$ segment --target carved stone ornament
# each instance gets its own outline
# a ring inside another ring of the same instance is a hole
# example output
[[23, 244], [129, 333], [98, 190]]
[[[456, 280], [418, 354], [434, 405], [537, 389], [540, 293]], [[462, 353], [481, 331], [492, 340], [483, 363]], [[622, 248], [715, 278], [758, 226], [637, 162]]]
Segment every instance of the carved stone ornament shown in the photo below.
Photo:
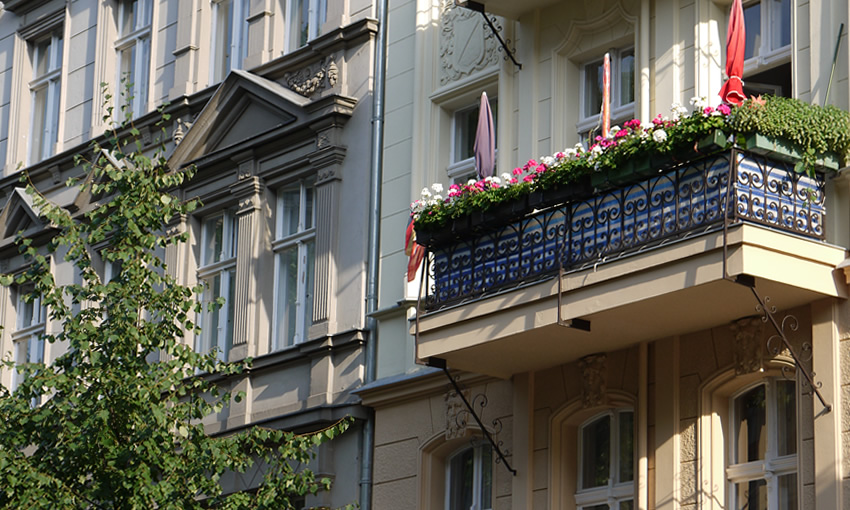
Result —
[[607, 356], [604, 354], [595, 354], [584, 357], [579, 361], [579, 367], [581, 372], [582, 382], [582, 403], [584, 408], [589, 408], [605, 404], [607, 388]]
[[337, 84], [339, 72], [337, 66], [332, 58], [328, 57], [326, 60], [306, 67], [294, 72], [284, 74], [283, 78], [290, 89], [300, 94], [308, 97], [318, 91], [325, 88], [331, 88]]
[[498, 64], [500, 55], [498, 51], [496, 38], [485, 29], [485, 21], [479, 13], [469, 9], [455, 6], [454, 0], [444, 0], [443, 9], [440, 20], [440, 84], [444, 85], [480, 70]]
[[186, 133], [192, 126], [192, 122], [184, 120], [183, 118], [178, 118], [175, 122], [175, 128], [174, 126], [172, 137], [175, 145], [179, 145], [185, 137]]
[[741, 375], [756, 372], [763, 370], [764, 356], [765, 350], [763, 336], [763, 322], [760, 318], [752, 317], [736, 320], [730, 327], [734, 334], [734, 363], [736, 374]]
[[[462, 437], [464, 436], [468, 422], [468, 412], [459, 394], [455, 391], [450, 391], [445, 395], [446, 411], [446, 423], [445, 436], [447, 440]], [[468, 393], [464, 394], [468, 397]]]

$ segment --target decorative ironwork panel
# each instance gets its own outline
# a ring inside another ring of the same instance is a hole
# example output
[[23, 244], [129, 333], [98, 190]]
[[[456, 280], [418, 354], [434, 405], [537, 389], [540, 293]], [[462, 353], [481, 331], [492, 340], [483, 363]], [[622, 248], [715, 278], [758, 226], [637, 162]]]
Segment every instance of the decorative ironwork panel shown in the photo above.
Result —
[[[597, 193], [587, 198], [532, 212], [522, 219], [491, 228], [490, 232], [479, 234], [471, 233], [431, 253], [428, 276], [426, 308], [431, 310], [551, 276], [561, 268], [572, 270], [598, 264], [668, 242], [699, 234], [723, 224], [725, 211], [730, 221], [747, 221], [823, 240], [825, 212], [822, 176], [815, 179], [793, 172], [793, 166], [756, 155], [734, 150], [694, 160], [630, 185]], [[735, 206], [726, 208], [727, 199]]]

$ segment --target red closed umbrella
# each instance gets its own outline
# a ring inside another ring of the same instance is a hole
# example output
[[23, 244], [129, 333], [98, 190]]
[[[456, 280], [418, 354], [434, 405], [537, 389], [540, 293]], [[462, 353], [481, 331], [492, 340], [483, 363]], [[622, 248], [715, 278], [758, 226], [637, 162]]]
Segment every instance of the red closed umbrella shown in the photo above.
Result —
[[725, 69], [728, 79], [723, 85], [719, 94], [725, 103], [739, 105], [746, 98], [743, 92], [743, 83], [742, 78], [745, 56], [746, 35], [743, 10], [741, 0], [733, 0], [727, 33], [726, 56], [726, 64]]

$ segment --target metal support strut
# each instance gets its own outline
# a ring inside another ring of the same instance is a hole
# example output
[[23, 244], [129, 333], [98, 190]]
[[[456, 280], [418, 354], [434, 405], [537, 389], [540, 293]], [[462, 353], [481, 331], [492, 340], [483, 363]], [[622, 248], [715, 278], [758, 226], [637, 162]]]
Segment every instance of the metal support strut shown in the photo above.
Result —
[[451, 383], [455, 391], [465, 405], [468, 411], [475, 420], [481, 431], [484, 435], [499, 458], [497, 462], [501, 462], [515, 477], [518, 472], [509, 464], [499, 446], [495, 441], [490, 433], [486, 428], [470, 403], [463, 393], [458, 383], [451, 375], [444, 361], [446, 360], [430, 358], [428, 365], [441, 368]]
[[459, 4], [468, 9], [481, 13], [490, 29], [493, 35], [497, 38], [503, 50], [513, 63], [521, 70], [523, 65], [517, 61], [512, 51], [508, 47], [506, 42], [504, 41], [499, 33], [499, 29], [497, 29], [492, 21], [485, 11], [485, 6], [481, 3], [470, 0]]

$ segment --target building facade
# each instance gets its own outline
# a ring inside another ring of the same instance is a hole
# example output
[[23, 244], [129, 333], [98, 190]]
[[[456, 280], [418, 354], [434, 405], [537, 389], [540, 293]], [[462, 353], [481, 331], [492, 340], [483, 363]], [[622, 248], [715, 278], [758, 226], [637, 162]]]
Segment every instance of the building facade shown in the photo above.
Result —
[[[555, 249], [541, 239], [538, 251], [516, 249], [528, 239], [582, 234], [609, 221], [597, 212], [581, 217], [589, 226], [548, 227], [577, 210], [530, 205], [522, 217], [481, 235], [460, 229], [431, 246], [431, 257], [410, 284], [405, 281], [407, 262], [402, 237], [413, 200], [432, 183], [465, 182], [474, 171], [471, 156], [479, 96], [485, 90], [494, 107], [498, 175], [577, 144], [598, 126], [602, 55], [611, 55], [612, 125], [635, 118], [645, 122], [694, 97], [719, 105], [730, 3], [711, 0], [506, 1], [391, 0], [389, 14], [388, 86], [382, 214], [383, 244], [377, 381], [358, 392], [376, 412], [374, 500], [375, 508], [465, 509], [600, 509], [843, 508], [850, 504], [850, 313], [844, 269], [850, 240], [846, 169], [832, 173], [822, 184], [825, 219], [816, 234], [766, 226], [750, 218], [716, 215], [717, 222], [658, 242], [592, 256], [572, 265], [552, 261]], [[848, 82], [847, 3], [823, 2], [744, 2], [748, 46], [743, 78], [747, 95], [772, 94], [849, 109]], [[477, 10], [483, 6], [521, 67], [509, 59]], [[616, 186], [596, 189], [595, 197], [631, 194]], [[694, 167], [681, 165], [670, 171], [684, 182]], [[523, 274], [508, 285], [487, 287], [515, 271]], [[745, 156], [722, 168], [744, 167]], [[625, 214], [626, 203], [610, 213]]]
[[[24, 169], [37, 188], [57, 204], [80, 213], [97, 204], [97, 197], [82, 197], [64, 181], [81, 173], [73, 158], [111, 126], [110, 109], [117, 119], [131, 118], [146, 151], [164, 142], [172, 169], [196, 165], [197, 176], [177, 192], [182, 198], [199, 198], [203, 204], [192, 216], [178, 219], [168, 227], [188, 233], [189, 242], [163, 253], [169, 269], [185, 285], [204, 284], [203, 302], [225, 298], [225, 306], [197, 318], [204, 331], [185, 340], [202, 351], [215, 349], [224, 360], [254, 359], [250, 372], [221, 382], [226, 388], [246, 393], [246, 398], [207, 420], [209, 433], [222, 435], [254, 424], [302, 432], [320, 429], [348, 415], [356, 418], [351, 431], [319, 450], [313, 472], [333, 478], [333, 490], [305, 498], [304, 507], [337, 507], [360, 499], [363, 424], [369, 415], [352, 392], [365, 378], [365, 262], [368, 234], [368, 193], [374, 59], [377, 24], [371, 1], [279, 0], [10, 0], [0, 10], [0, 191], [3, 223], [2, 272], [15, 273], [26, 265], [13, 242], [18, 231], [42, 243], [52, 235], [18, 181]], [[27, 289], [0, 289], [0, 353], [18, 362], [54, 360], [66, 346], [45, 343], [38, 334], [60, 330], [40, 304], [18, 299]], [[52, 260], [54, 276], [59, 284], [74, 282], [75, 272], [58, 256]], [[261, 478], [255, 472], [230, 480], [228, 490], [251, 489]], [[14, 388], [17, 373], [1, 371], [0, 383]], [[106, 279], [116, 269], [96, 260], [97, 269]], [[159, 109], [170, 115], [161, 134]]]

